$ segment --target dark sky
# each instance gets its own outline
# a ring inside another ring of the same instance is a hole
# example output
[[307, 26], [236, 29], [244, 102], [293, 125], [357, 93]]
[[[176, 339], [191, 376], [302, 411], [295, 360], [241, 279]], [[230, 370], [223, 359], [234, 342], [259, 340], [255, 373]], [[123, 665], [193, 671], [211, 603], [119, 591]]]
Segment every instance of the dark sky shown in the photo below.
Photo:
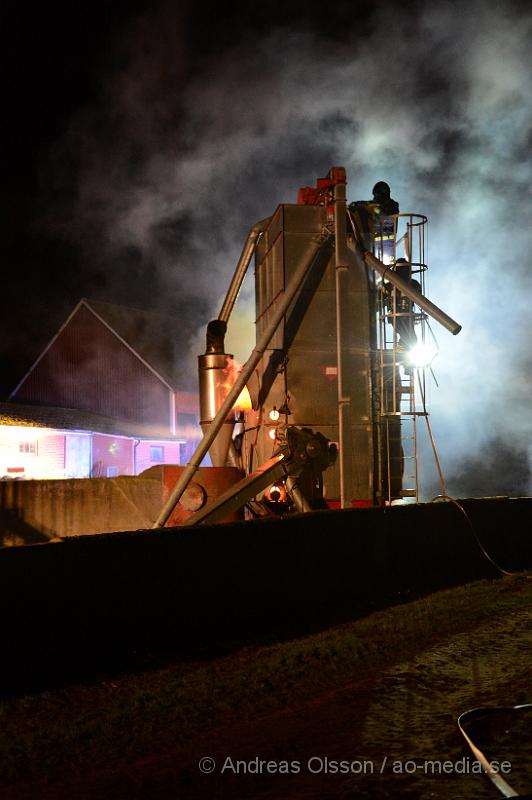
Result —
[[[271, 3], [267, 6], [234, 1], [223, 12], [219, 3], [126, 1], [109, 3], [79, 2], [68, 8], [58, 4], [26, 4], [9, 0], [2, 7], [3, 106], [5, 123], [1, 128], [3, 160], [2, 231], [5, 276], [1, 304], [2, 335], [0, 393], [7, 392], [82, 295], [118, 302], [172, 308], [174, 298], [146, 297], [146, 284], [153, 280], [151, 257], [124, 242], [117, 262], [108, 252], [105, 229], [113, 220], [88, 220], [83, 194], [99, 170], [112, 164], [114, 152], [121, 151], [118, 161], [128, 160], [133, 182], [137, 162], [145, 163], [147, 130], [139, 118], [154, 111], [141, 106], [152, 103], [163, 105], [168, 94], [172, 94], [168, 118], [155, 112], [155, 125], [164, 126], [164, 148], [168, 151], [168, 138], [175, 137], [176, 159], [188, 145], [180, 139], [183, 122], [179, 114], [179, 94], [197, 78], [209, 81], [209, 72], [223, 66], [240, 43], [258, 44], [277, 27], [292, 31], [317, 30], [332, 43], [345, 37], [354, 6], [350, 2], [316, 10], [307, 2]], [[161, 223], [162, 248], [176, 252], [185, 247], [192, 220], [183, 215], [169, 224]], [[128, 118], [119, 109], [114, 117], [112, 93], [134, 94], [138, 87], [138, 110]], [[358, 25], [367, 25], [370, 3], [358, 3]], [[199, 296], [195, 298], [202, 313], [207, 311]], [[131, 129], [140, 128], [140, 142]]]
[[2, 155], [2, 232], [4, 271], [0, 325], [1, 394], [6, 395], [82, 296], [176, 313], [183, 318], [183, 348], [191, 365], [206, 321], [215, 314], [248, 228], [336, 164], [347, 167], [349, 199], [367, 197], [376, 180], [388, 180], [403, 210], [426, 212], [430, 216], [429, 295], [464, 326], [459, 338], [437, 331], [441, 351], [435, 365], [440, 388], [431, 392], [433, 424], [449, 472], [462, 486], [499, 485], [501, 492], [523, 492], [528, 488], [532, 432], [532, 349], [528, 344], [531, 326], [531, 198], [532, 16], [527, 3], [510, 0], [499, 2], [366, 3], [330, 2], [315, 9], [307, 2], [243, 3], [153, 2], [75, 3], [68, 11], [58, 4], [25, 4], [8, 1], [1, 8], [3, 98]]
[[50, 336], [79, 297], [91, 287], [91, 266], [85, 263], [81, 247], [57, 234], [53, 211], [48, 213], [50, 203], [55, 206], [57, 186], [51, 187], [46, 165], [51, 152], [63, 135], [69, 120], [80, 108], [95, 101], [98, 95], [97, 69], [127, 16], [126, 9], [135, 7], [135, 3], [116, 3], [97, 14], [93, 3], [72, 4], [71, 11], [58, 4], [26, 4], [7, 1], [1, 11], [3, 96], [2, 155], [2, 239], [4, 247], [4, 277], [1, 298], [2, 368], [1, 393], [11, 390], [27, 362]]

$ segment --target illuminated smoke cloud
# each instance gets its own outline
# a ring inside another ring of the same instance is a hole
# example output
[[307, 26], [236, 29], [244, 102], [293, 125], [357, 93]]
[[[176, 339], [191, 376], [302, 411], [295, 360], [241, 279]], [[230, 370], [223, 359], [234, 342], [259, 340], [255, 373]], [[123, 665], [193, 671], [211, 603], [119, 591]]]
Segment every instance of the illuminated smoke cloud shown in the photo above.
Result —
[[[312, 30], [277, 29], [244, 38], [239, 45], [203, 62], [192, 78], [180, 56], [183, 33], [179, 19], [164, 11], [138, 20], [120, 42], [120, 70], [104, 82], [100, 104], [74, 119], [54, 162], [56, 170], [66, 151], [77, 156], [78, 204], [71, 213], [70, 230], [87, 249], [87, 259], [97, 259], [105, 271], [110, 300], [127, 302], [128, 280], [149, 287], [145, 302], [187, 316], [186, 350], [203, 346], [189, 336], [216, 312], [248, 228], [282, 202], [293, 201], [299, 185], [312, 184], [335, 163], [347, 166], [350, 200], [368, 197], [376, 180], [387, 179], [403, 210], [426, 212], [430, 218], [428, 295], [464, 326], [458, 338], [434, 327], [441, 347], [435, 367], [441, 388], [430, 391], [433, 424], [450, 489], [458, 493], [470, 486], [463, 476], [488, 463], [498, 471], [497, 453], [504, 451], [500, 466], [510, 463], [508, 447], [520, 463], [531, 439], [530, 299], [532, 290], [530, 208], [530, 117], [532, 82], [528, 47], [532, 16], [510, 2], [493, 5], [429, 3], [417, 15], [399, 12], [396, 5], [376, 8], [367, 37], [347, 36], [336, 42]], [[424, 445], [423, 466], [430, 492], [438, 490]], [[517, 469], [515, 491], [524, 489], [528, 475]]]

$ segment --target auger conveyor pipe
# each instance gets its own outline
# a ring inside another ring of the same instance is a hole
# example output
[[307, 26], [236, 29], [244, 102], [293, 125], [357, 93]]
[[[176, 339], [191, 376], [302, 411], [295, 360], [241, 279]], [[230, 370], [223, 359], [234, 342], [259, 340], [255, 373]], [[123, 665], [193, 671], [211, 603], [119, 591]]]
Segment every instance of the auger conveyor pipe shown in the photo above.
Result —
[[221, 309], [217, 319], [227, 323], [231, 314], [236, 301], [252, 257], [261, 236], [269, 223], [271, 218], [269, 217], [256, 223], [251, 229], [245, 243]]
[[207, 453], [234, 404], [262, 357], [277, 328], [295, 297], [318, 253], [326, 248], [331, 248], [332, 236], [329, 232], [321, 236], [311, 239], [302, 255], [295, 272], [274, 310], [271, 320], [242, 369], [241, 373], [233, 385], [219, 410], [167, 500], [152, 528], [158, 528], [164, 526], [193, 476]]
[[451, 318], [442, 310], [423, 295], [417, 291], [406, 281], [399, 277], [395, 271], [389, 266], [387, 266], [367, 250], [362, 248], [362, 256], [367, 266], [374, 270], [398, 289], [404, 295], [454, 335], [458, 334], [461, 329], [461, 325]]

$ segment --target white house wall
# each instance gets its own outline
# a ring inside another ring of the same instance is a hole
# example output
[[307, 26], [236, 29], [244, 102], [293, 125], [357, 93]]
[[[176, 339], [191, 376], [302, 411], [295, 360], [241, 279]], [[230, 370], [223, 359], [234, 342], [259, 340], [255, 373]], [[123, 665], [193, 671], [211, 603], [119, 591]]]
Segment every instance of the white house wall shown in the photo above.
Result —
[[19, 478], [23, 479], [46, 478], [65, 478], [65, 433], [52, 430], [33, 427], [17, 426], [0, 426], [0, 478]]

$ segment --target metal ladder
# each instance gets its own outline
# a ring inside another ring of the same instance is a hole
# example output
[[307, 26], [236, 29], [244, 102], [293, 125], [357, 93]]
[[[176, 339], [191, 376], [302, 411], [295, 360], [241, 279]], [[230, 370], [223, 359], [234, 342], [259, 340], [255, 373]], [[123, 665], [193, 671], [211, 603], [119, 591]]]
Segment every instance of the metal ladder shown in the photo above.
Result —
[[[425, 407], [421, 404], [416, 387], [418, 379], [425, 383], [425, 370], [408, 365], [407, 355], [400, 343], [397, 328], [397, 321], [411, 315], [418, 341], [425, 341], [426, 315], [413, 310], [409, 313], [398, 308], [398, 291], [381, 281], [377, 285], [377, 392], [377, 408], [386, 454], [385, 463], [380, 463], [381, 481], [387, 488], [387, 495], [382, 498], [389, 503], [393, 500], [391, 472], [395, 469], [401, 472], [401, 489], [394, 495], [397, 499], [412, 498], [417, 502], [419, 498], [419, 486], [417, 440], [417, 418], [426, 415]], [[420, 284], [424, 292], [424, 274], [427, 268], [425, 263], [424, 218], [418, 223], [416, 215], [397, 215], [395, 222], [395, 247], [390, 269], [401, 255], [407, 259], [412, 266], [412, 275]], [[401, 216], [406, 224], [403, 232], [399, 231]], [[389, 472], [383, 480], [382, 474], [383, 470]]]

